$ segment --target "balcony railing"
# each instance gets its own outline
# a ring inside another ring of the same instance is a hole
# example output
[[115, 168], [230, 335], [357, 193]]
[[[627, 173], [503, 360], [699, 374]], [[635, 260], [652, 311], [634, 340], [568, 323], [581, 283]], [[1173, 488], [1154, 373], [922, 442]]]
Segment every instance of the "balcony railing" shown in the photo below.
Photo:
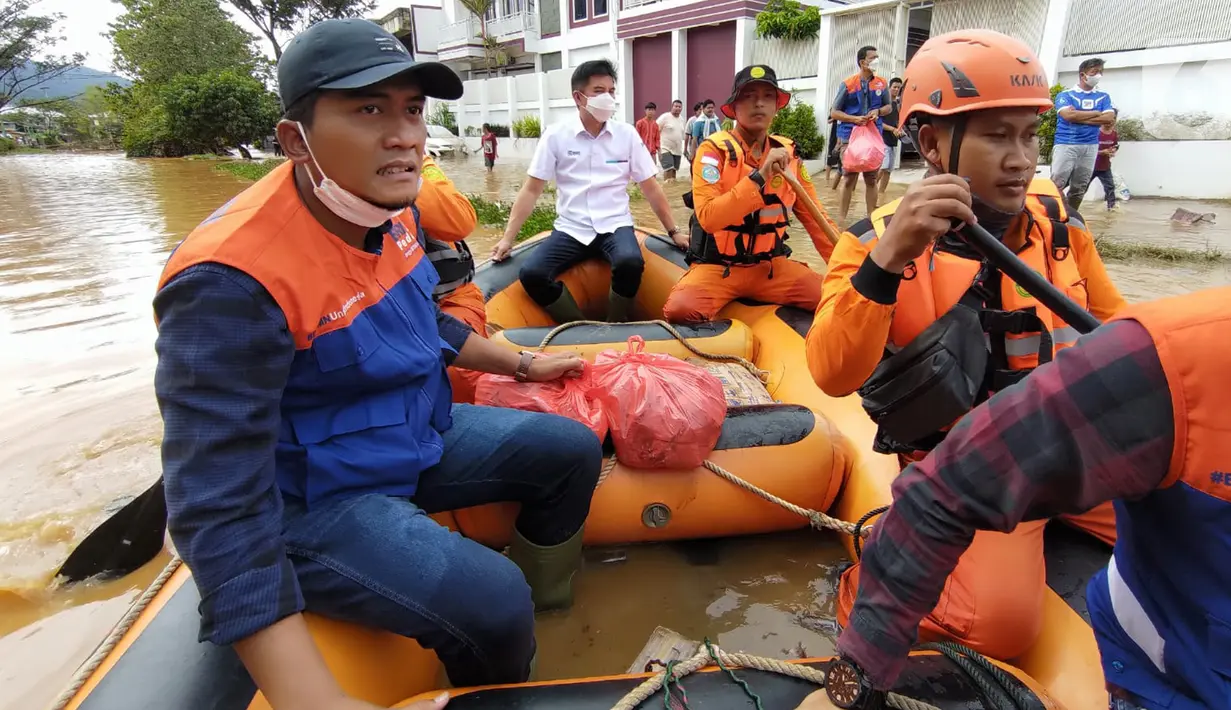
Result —
[[[522, 38], [528, 32], [538, 35], [538, 21], [537, 12], [533, 10], [526, 10], [511, 15], [488, 20], [486, 26], [488, 35], [501, 42]], [[444, 26], [441, 31], [440, 47], [445, 47], [468, 43], [472, 41], [477, 43], [483, 27], [476, 16], [470, 15], [465, 20]]]

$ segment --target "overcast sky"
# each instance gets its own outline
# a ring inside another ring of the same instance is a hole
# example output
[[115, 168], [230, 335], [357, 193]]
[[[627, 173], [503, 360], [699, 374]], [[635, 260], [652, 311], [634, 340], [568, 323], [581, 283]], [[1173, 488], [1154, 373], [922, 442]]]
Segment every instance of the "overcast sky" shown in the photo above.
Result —
[[[35, 0], [31, 11], [35, 14], [44, 15], [60, 13], [66, 17], [57, 26], [58, 33], [66, 38], [56, 46], [55, 54], [69, 54], [80, 52], [86, 55], [85, 66], [105, 71], [112, 71], [112, 49], [110, 41], [102, 34], [109, 31], [109, 25], [122, 13], [122, 5], [108, 0]], [[234, 12], [228, 4], [223, 3], [223, 7], [230, 12], [239, 25], [258, 37], [257, 47], [272, 59], [272, 50], [267, 39], [245, 18]], [[398, 6], [410, 6], [410, 0], [380, 0], [371, 16], [379, 18]]]

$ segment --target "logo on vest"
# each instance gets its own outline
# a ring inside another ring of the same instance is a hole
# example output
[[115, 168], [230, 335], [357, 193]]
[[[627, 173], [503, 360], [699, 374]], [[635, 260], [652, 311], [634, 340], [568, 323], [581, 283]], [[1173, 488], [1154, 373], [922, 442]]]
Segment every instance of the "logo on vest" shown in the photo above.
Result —
[[1014, 284], [1015, 291], [1020, 297], [1025, 298], [1032, 298], [1031, 294], [1020, 285], [1018, 284]]
[[1223, 485], [1231, 487], [1231, 473], [1220, 471], [1213, 471], [1210, 475], [1211, 482], [1215, 485]]
[[402, 252], [405, 258], [411, 257], [420, 247], [420, 243], [416, 236], [410, 234], [404, 225], [395, 222], [391, 227], [390, 231], [390, 235], [394, 240], [397, 246]]
[[340, 309], [332, 311], [322, 317], [318, 323], [318, 328], [322, 327], [328, 324], [341, 319], [345, 317], [350, 310], [364, 299], [367, 294], [363, 291], [359, 291], [346, 301]]

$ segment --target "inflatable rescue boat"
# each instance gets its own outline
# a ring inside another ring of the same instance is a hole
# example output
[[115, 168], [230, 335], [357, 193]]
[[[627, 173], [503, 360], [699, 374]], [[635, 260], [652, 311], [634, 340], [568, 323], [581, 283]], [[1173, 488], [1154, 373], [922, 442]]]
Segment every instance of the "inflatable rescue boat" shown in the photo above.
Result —
[[[526, 295], [516, 276], [545, 234], [518, 245], [506, 262], [481, 264], [474, 279], [485, 295], [492, 340], [515, 349], [573, 350], [591, 360], [600, 350], [623, 349], [630, 335], [641, 336], [648, 351], [672, 354], [713, 369], [715, 361], [746, 362], [762, 372], [755, 385], [735, 383], [740, 365], [712, 370], [728, 385], [729, 411], [710, 462], [761, 490], [805, 510], [826, 511], [843, 520], [855, 521], [890, 502], [889, 486], [898, 473], [897, 459], [871, 452], [875, 428], [856, 396], [832, 398], [815, 386], [807, 369], [804, 342], [813, 314], [787, 307], [736, 301], [721, 312], [718, 320], [697, 326], [668, 328], [656, 323], [581, 324], [562, 329]], [[173, 561], [86, 665], [53, 710], [253, 710], [269, 708], [232, 649], [197, 642], [199, 597], [187, 569]], [[1089, 709], [1108, 704], [1091, 627], [1063, 600], [1049, 590], [1039, 641], [1011, 666], [947, 647], [915, 652], [896, 690], [901, 695], [948, 710]], [[619, 463], [608, 448], [608, 461], [594, 497], [584, 539], [590, 546], [753, 534], [807, 527], [810, 518], [719, 476], [712, 470], [636, 470]], [[434, 695], [444, 674], [434, 654], [399, 636], [309, 615], [308, 623], [329, 666], [347, 693], [383, 707]], [[664, 706], [663, 690], [643, 691], [644, 701], [630, 705], [626, 697], [654, 674], [633, 674], [451, 690], [450, 709], [598, 710]], [[647, 322], [659, 319], [669, 290], [686, 270], [683, 253], [664, 237], [638, 232], [646, 264], [635, 313]], [[773, 670], [740, 670], [767, 708], [791, 710], [814, 689], [824, 658], [771, 663]], [[517, 508], [500, 503], [433, 515], [439, 522], [494, 548], [507, 545]], [[725, 675], [706, 667], [688, 680], [688, 706], [705, 710], [748, 707], [748, 696]], [[602, 321], [610, 282], [610, 269], [602, 262], [585, 262], [561, 277], [586, 315]], [[843, 534], [843, 543], [854, 558], [853, 537]], [[1084, 589], [1085, 569], [1073, 587]]]

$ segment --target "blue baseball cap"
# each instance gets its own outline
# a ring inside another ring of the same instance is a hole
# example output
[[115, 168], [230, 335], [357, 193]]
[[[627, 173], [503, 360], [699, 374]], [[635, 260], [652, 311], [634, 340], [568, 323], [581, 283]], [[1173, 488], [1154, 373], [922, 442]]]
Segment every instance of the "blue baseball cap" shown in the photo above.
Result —
[[401, 41], [373, 21], [357, 19], [330, 19], [316, 23], [293, 38], [283, 51], [277, 67], [280, 100], [284, 110], [315, 90], [346, 90], [367, 87], [404, 73], [412, 75], [426, 96], [447, 100], [456, 100], [463, 95], [463, 82], [452, 69], [438, 62], [416, 62]]

